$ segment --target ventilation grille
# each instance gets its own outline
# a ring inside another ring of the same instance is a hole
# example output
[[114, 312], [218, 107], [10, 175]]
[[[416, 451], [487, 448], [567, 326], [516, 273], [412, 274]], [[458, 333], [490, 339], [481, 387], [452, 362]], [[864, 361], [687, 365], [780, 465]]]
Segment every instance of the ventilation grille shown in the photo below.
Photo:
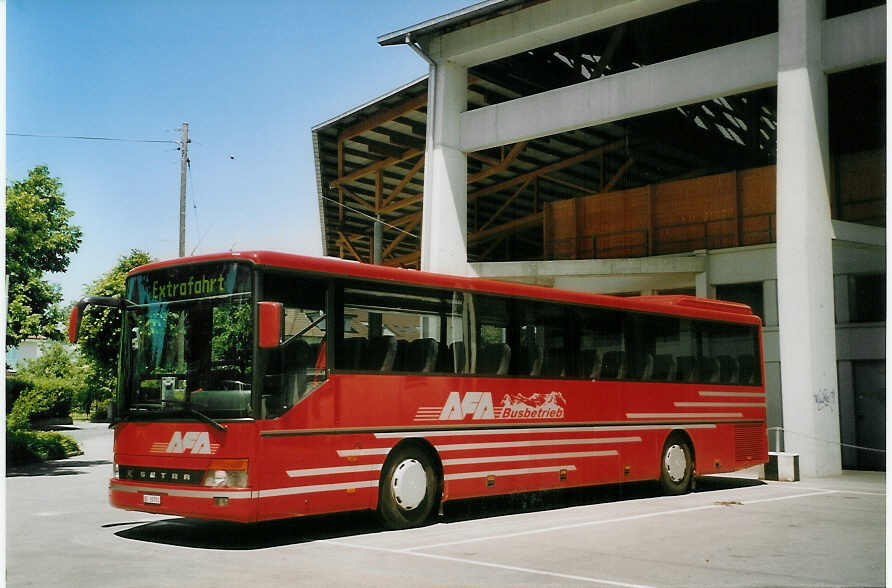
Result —
[[743, 462], [762, 459], [764, 454], [765, 434], [762, 425], [735, 425], [735, 460], [738, 462]]

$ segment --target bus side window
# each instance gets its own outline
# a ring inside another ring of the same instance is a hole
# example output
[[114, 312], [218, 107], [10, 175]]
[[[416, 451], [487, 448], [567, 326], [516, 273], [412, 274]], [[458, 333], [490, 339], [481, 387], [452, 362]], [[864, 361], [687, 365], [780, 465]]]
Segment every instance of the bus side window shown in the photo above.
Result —
[[732, 385], [742, 384], [749, 385], [757, 385], [761, 383], [761, 376], [758, 372], [758, 363], [755, 359], [759, 354], [758, 339], [758, 330], [755, 326], [717, 323], [702, 321], [697, 324], [700, 337], [700, 361], [699, 379], [701, 383], [714, 383]]
[[280, 416], [324, 382], [326, 374], [324, 357], [320, 362], [320, 354], [324, 354], [327, 328], [325, 312], [327, 285], [326, 281], [309, 279], [285, 273], [269, 272], [263, 276], [264, 300], [282, 303], [284, 308], [284, 325], [281, 344], [278, 348], [262, 350], [263, 364], [263, 387], [261, 401], [261, 418], [274, 418]]
[[343, 291], [344, 327], [338, 343], [335, 358], [337, 369], [366, 371], [384, 373], [460, 373], [464, 365], [463, 294], [422, 289], [395, 288], [378, 285], [373, 288], [360, 283], [354, 287], [345, 287]]

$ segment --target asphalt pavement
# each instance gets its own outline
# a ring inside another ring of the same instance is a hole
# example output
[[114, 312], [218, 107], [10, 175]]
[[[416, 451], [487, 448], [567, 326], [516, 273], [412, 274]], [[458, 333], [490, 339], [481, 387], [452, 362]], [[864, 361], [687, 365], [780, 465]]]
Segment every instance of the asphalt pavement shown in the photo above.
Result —
[[65, 431], [80, 441], [85, 455], [16, 469], [7, 472], [7, 586], [282, 586], [466, 586], [583, 585], [626, 586], [885, 586], [885, 473], [846, 472], [841, 476], [790, 483], [764, 482], [738, 475], [701, 478], [696, 492], [676, 497], [663, 497], [652, 483], [449, 503], [443, 516], [424, 528], [385, 532], [370, 513], [355, 513], [244, 525], [192, 520], [111, 509], [107, 502], [107, 482], [111, 474], [112, 436], [106, 425], [79, 423]]

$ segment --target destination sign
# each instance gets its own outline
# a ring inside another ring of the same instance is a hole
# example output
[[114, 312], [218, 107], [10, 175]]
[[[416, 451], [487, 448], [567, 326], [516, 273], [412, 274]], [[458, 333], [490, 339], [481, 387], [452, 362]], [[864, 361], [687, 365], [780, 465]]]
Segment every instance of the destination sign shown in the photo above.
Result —
[[129, 277], [127, 285], [127, 298], [137, 304], [147, 304], [247, 293], [251, 293], [251, 275], [250, 268], [244, 264], [228, 263], [224, 264], [208, 264], [174, 267]]

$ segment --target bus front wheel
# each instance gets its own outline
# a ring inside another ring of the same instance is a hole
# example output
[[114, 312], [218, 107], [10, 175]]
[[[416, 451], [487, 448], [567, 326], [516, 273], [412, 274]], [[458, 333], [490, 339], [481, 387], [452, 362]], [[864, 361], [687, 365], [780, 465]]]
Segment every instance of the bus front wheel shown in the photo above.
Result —
[[675, 434], [669, 437], [665, 443], [662, 451], [660, 465], [661, 474], [660, 481], [664, 493], [671, 495], [676, 495], [684, 493], [690, 489], [693, 475], [693, 466], [692, 451], [688, 442], [680, 435]]
[[431, 459], [426, 452], [412, 446], [405, 446], [392, 453], [385, 464], [380, 487], [377, 511], [384, 524], [390, 529], [401, 529], [419, 526], [429, 519], [437, 503], [438, 477]]

